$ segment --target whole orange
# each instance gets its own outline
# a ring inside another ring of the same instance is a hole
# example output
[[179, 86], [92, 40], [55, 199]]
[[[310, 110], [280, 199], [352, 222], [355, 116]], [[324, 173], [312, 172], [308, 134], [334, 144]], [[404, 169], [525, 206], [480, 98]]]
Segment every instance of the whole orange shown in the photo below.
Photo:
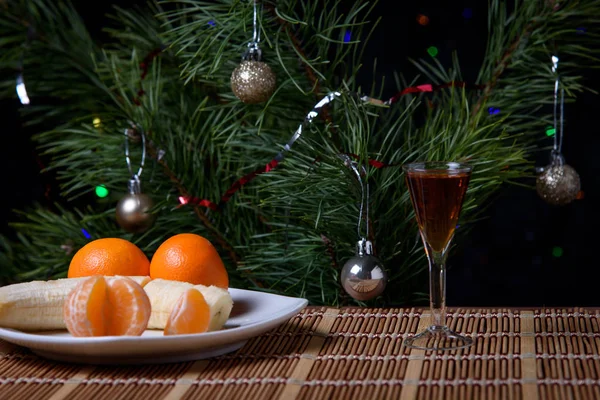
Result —
[[200, 235], [188, 233], [173, 235], [161, 244], [153, 256], [150, 265], [150, 278], [155, 279], [159, 278], [163, 279], [181, 281], [208, 286], [213, 285], [227, 290], [229, 283], [228, 274], [220, 256], [210, 241]]
[[111, 276], [115, 275], [132, 276], [149, 276], [150, 263], [147, 257], [139, 247], [129, 241], [118, 238], [102, 238], [90, 242], [77, 251], [71, 261], [68, 272], [68, 278], [98, 275]]

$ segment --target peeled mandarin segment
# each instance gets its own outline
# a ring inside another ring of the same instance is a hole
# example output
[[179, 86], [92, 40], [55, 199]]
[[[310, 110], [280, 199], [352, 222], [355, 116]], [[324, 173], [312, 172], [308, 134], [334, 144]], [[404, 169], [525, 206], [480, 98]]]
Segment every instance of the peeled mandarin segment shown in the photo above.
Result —
[[164, 335], [191, 334], [207, 332], [210, 322], [210, 308], [203, 296], [198, 290], [192, 288], [186, 290], [179, 298], [174, 307], [171, 313], [164, 330]]
[[103, 276], [94, 276], [84, 280], [80, 283], [72, 290], [64, 304], [63, 311], [63, 315], [66, 326], [69, 332], [76, 337], [101, 336], [105, 334], [106, 330], [106, 308], [107, 286], [106, 281]]
[[150, 301], [142, 286], [133, 280], [126, 277], [107, 279], [108, 283], [107, 292], [107, 305], [109, 311], [107, 329], [106, 334], [114, 336], [139, 336], [146, 330], [151, 313], [151, 308]]

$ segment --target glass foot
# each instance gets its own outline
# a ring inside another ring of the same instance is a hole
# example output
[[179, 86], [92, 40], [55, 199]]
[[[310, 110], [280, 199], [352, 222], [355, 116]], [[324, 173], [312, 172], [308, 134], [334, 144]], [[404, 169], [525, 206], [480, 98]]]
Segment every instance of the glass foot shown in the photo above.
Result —
[[463, 336], [455, 332], [444, 326], [431, 326], [426, 330], [410, 338], [407, 338], [404, 343], [406, 347], [410, 348], [426, 350], [454, 350], [468, 347], [472, 345], [473, 341], [471, 338]]

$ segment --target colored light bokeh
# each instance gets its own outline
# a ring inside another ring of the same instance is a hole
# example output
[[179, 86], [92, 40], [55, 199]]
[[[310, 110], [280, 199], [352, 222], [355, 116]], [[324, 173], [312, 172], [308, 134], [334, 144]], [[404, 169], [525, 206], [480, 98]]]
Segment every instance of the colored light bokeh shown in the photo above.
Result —
[[430, 46], [427, 50], [428, 54], [433, 57], [436, 57], [439, 52], [436, 46]]
[[352, 38], [352, 34], [350, 30], [346, 30], [345, 32], [343, 41], [346, 43], [350, 42]]
[[557, 258], [562, 256], [564, 254], [564, 250], [560, 247], [558, 246], [554, 246], [552, 250], [552, 255]]
[[555, 135], [556, 131], [556, 129], [551, 127], [548, 127], [546, 131], [546, 135], [550, 137], [551, 136]]
[[419, 14], [416, 19], [419, 24], [423, 26], [427, 26], [428, 25], [430, 21], [428, 16], [421, 14]]
[[85, 238], [90, 239], [93, 237], [91, 235], [86, 229], [82, 228], [81, 228], [81, 231]]
[[490, 107], [488, 110], [489, 114], [491, 115], [495, 115], [500, 113], [500, 109], [495, 107]]
[[99, 128], [101, 125], [101, 119], [98, 117], [97, 117], [93, 119], [93, 125], [95, 128]]
[[95, 192], [98, 197], [103, 198], [107, 197], [109, 193], [108, 189], [103, 185], [99, 185], [95, 187]]
[[212, 27], [216, 26], [216, 22], [214, 20], [210, 20], [208, 23], [208, 25], [212, 26]]

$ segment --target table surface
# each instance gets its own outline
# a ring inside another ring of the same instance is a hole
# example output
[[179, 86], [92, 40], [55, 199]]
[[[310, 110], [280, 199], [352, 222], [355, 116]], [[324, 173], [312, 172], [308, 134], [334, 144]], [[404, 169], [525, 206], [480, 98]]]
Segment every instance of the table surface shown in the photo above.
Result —
[[210, 359], [184, 363], [138, 366], [90, 366], [58, 363], [41, 359], [25, 349], [0, 341], [0, 399], [95, 399], [244, 399], [420, 399], [516, 399], [600, 399], [600, 310], [577, 308], [553, 309], [516, 308], [499, 309], [449, 309], [447, 322], [452, 329], [473, 337], [475, 344], [467, 349], [442, 352], [412, 350], [403, 346], [403, 340], [428, 326], [430, 322], [429, 311], [420, 309], [384, 309], [308, 307], [277, 329], [249, 341], [238, 352]]

